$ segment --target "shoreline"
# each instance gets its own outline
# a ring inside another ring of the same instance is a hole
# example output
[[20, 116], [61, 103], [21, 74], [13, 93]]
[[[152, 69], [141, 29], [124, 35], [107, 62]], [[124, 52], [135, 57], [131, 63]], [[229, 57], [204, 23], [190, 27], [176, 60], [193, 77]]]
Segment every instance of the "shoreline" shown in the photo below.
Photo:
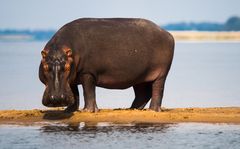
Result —
[[214, 41], [218, 42], [225, 41], [235, 41], [239, 42], [240, 40], [240, 32], [238, 31], [232, 31], [234, 32], [228, 31], [230, 32], [224, 31], [217, 31], [219, 32], [212, 31], [214, 32], [208, 31], [168, 31], [172, 34], [176, 41]]
[[[197, 42], [202, 41], [200, 42], [209, 41], [213, 41], [218, 42], [225, 41], [225, 42], [229, 41], [233, 41], [240, 42], [240, 31], [174, 31], [168, 30], [168, 32], [172, 34], [176, 42], [177, 41], [193, 41]], [[29, 35], [19, 34], [14, 34], [12, 35], [0, 35], [0, 41], [2, 42], [6, 41], [7, 42], [28, 41], [38, 41], [40, 40], [35, 40], [33, 36]], [[47, 38], [43, 40], [49, 40]]]
[[57, 109], [45, 110], [36, 109], [32, 110], [0, 110], [0, 125], [8, 124], [19, 125], [31, 125], [45, 123], [67, 123], [67, 124], [84, 122], [89, 123], [94, 123], [105, 122], [121, 124], [125, 123], [178, 123], [185, 122], [208, 123], [219, 123], [240, 124], [240, 107], [218, 107], [214, 108], [183, 108], [165, 109], [161, 112], [157, 112], [146, 110], [137, 110], [115, 109], [103, 109], [96, 113], [83, 112], [79, 111], [69, 114]]

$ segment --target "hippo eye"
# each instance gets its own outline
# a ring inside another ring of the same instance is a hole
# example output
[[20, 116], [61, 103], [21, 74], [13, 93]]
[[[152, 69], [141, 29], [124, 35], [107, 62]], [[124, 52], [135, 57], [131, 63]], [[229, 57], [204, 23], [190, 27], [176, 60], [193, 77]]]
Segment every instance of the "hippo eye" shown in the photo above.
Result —
[[46, 58], [48, 52], [46, 50], [42, 50], [44, 51], [41, 51], [42, 58]]

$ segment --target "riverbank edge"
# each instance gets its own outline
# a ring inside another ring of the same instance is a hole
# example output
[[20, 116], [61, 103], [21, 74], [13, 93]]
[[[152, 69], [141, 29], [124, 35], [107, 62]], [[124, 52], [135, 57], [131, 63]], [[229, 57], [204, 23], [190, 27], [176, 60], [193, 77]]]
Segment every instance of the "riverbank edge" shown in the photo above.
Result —
[[236, 32], [219, 32], [201, 31], [169, 31], [173, 36], [176, 41], [220, 41], [218, 42], [225, 41], [234, 41], [239, 42], [240, 40], [240, 32], [234, 31]]
[[[209, 41], [220, 42], [224, 41], [225, 42], [229, 41], [240, 42], [240, 31], [169, 31], [173, 36], [176, 42], [177, 41], [197, 41], [202, 42]], [[45, 39], [37, 40], [33, 38], [35, 37], [28, 35], [18, 35], [12, 34], [14, 35], [0, 35], [0, 42], [14, 42], [34, 41], [46, 41], [50, 39]]]
[[72, 113], [64, 113], [62, 109], [58, 109], [42, 110], [38, 109], [30, 110], [4, 110], [0, 111], [0, 124], [14, 124], [18, 125], [24, 124], [28, 125], [46, 123], [50, 122], [59, 123], [78, 123], [82, 122], [93, 123], [105, 122], [116, 123], [175, 123], [186, 122], [209, 123], [223, 123], [240, 124], [240, 107], [220, 107], [216, 108], [185, 108], [165, 109], [161, 112], [156, 112], [148, 110], [138, 110], [116, 109], [103, 109], [96, 113], [92, 113], [79, 111]]

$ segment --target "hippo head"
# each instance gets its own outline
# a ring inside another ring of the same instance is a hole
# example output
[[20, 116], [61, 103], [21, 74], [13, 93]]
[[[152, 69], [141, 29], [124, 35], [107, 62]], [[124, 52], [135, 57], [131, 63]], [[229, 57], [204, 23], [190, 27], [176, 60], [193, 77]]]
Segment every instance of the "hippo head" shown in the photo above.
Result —
[[63, 47], [62, 46], [61, 50], [53, 50], [45, 49], [41, 52], [42, 56], [42, 59], [39, 70], [39, 76], [41, 81], [45, 84], [46, 88], [44, 92], [42, 101], [43, 105], [50, 107], [56, 107], [67, 106], [73, 104], [74, 100], [74, 97], [72, 91], [70, 87], [69, 78], [70, 80], [70, 73], [73, 61], [71, 48]]

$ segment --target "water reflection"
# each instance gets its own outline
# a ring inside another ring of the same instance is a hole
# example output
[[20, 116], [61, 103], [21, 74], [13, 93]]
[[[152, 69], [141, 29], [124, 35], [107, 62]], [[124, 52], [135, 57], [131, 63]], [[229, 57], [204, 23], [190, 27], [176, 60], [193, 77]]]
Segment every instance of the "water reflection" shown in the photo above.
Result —
[[91, 149], [102, 148], [106, 149], [139, 148], [176, 148], [180, 149], [191, 148], [224, 148], [239, 149], [240, 141], [240, 125], [214, 124], [189, 123], [171, 124], [149, 124], [145, 123], [131, 124], [96, 123], [85, 123], [80, 123], [66, 124], [52, 123], [48, 123], [43, 126], [0, 126], [0, 148], [24, 148], [28, 149], [37, 148], [41, 149], [44, 148], [57, 148], [61, 149], [72, 148], [84, 148]]
[[82, 123], [77, 123], [69, 124], [65, 125], [61, 124], [52, 125], [42, 126], [40, 130], [44, 133], [61, 133], [72, 134], [70, 133], [79, 134], [91, 134], [104, 133], [119, 132], [138, 133], [142, 133], [146, 134], [147, 133], [151, 133], [155, 132], [164, 133], [171, 127], [175, 126], [177, 124], [161, 123], [143, 123], [127, 124], [123, 124], [105, 123], [90, 123], [80, 122]]

